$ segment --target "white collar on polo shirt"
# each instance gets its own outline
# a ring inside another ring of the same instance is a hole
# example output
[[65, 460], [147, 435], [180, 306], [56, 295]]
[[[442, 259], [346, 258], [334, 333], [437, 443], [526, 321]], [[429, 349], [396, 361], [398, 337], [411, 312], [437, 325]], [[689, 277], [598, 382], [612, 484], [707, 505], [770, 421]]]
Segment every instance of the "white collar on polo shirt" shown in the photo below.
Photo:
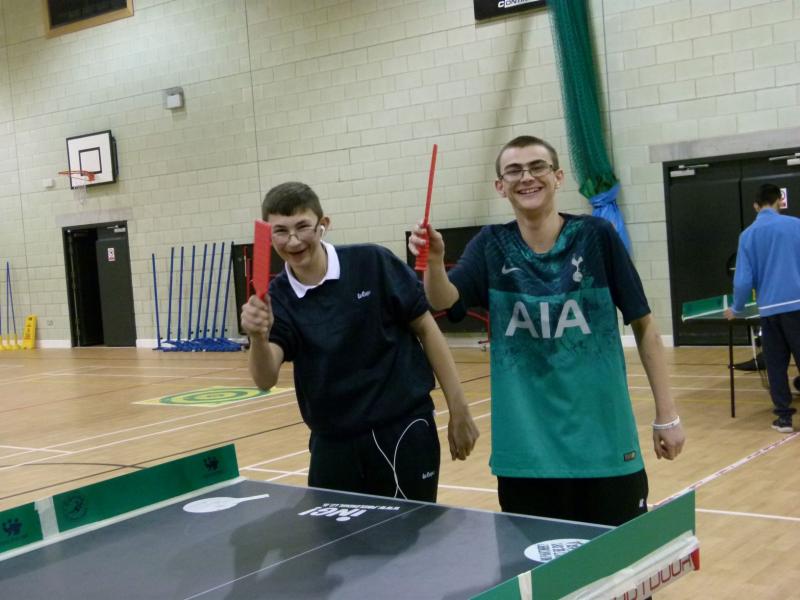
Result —
[[303, 298], [308, 291], [320, 285], [326, 281], [339, 279], [340, 275], [340, 265], [337, 253], [333, 245], [325, 241], [321, 241], [323, 247], [327, 255], [327, 270], [324, 277], [319, 283], [312, 285], [306, 285], [297, 280], [293, 274], [288, 264], [284, 265], [291, 286], [293, 290], [298, 298]]

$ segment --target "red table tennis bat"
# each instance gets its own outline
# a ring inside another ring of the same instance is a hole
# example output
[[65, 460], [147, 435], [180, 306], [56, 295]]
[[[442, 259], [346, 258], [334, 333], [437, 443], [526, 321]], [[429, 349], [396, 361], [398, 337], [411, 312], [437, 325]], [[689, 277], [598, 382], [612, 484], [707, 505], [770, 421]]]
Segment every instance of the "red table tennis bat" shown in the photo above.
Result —
[[[425, 210], [422, 227], [427, 228], [429, 221], [430, 210], [437, 151], [437, 144], [434, 144], [433, 147], [428, 182], [427, 194]], [[424, 246], [420, 248], [415, 263], [415, 270], [420, 271], [425, 271], [427, 265], [429, 246], [429, 240], [427, 240], [427, 230], [423, 235], [426, 241]]]
[[255, 220], [252, 277], [253, 286], [256, 294], [260, 299], [264, 299], [269, 288], [271, 257], [271, 228], [270, 224], [260, 219]]

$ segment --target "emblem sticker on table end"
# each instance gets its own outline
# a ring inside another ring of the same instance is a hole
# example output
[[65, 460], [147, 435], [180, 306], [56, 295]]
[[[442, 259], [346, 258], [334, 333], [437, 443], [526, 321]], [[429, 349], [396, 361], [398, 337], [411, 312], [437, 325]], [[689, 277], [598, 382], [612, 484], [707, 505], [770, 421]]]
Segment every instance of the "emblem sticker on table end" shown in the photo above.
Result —
[[546, 540], [529, 546], [525, 549], [524, 554], [530, 560], [542, 563], [546, 563], [588, 542], [586, 539], [568, 539], [564, 539]]

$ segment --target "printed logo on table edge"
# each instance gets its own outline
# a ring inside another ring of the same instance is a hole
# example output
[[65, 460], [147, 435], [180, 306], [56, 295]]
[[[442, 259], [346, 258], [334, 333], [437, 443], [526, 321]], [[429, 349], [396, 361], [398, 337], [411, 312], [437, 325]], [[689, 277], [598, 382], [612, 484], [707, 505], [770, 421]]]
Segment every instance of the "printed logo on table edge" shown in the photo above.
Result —
[[299, 513], [298, 516], [328, 517], [334, 518], [340, 522], [345, 522], [351, 519], [362, 515], [371, 510], [384, 511], [399, 511], [400, 507], [396, 506], [357, 505], [352, 504], [326, 503], [321, 505]]
[[623, 455], [623, 461], [625, 462], [629, 462], [635, 459], [637, 455], [636, 451], [632, 451]]
[[4, 539], [0, 539], [0, 552], [4, 551], [3, 548], [10, 546], [18, 545], [22, 542], [30, 537], [29, 532], [23, 529], [23, 524], [16, 516], [7, 520], [2, 523], [2, 528], [6, 535]]
[[67, 495], [62, 501], [62, 508], [67, 518], [71, 520], [78, 520], [82, 518], [86, 515], [88, 509], [86, 496], [78, 492], [74, 492]]
[[203, 459], [203, 463], [207, 471], [217, 471], [219, 468], [219, 458], [213, 455], [207, 457]]
[[15, 537], [20, 535], [22, 528], [22, 524], [18, 518], [14, 517], [2, 523], [2, 528], [8, 537]]
[[579, 547], [588, 542], [586, 539], [563, 538], [563, 539], [546, 540], [528, 546], [524, 551], [525, 557], [536, 562], [545, 563], [557, 558], [566, 553]]

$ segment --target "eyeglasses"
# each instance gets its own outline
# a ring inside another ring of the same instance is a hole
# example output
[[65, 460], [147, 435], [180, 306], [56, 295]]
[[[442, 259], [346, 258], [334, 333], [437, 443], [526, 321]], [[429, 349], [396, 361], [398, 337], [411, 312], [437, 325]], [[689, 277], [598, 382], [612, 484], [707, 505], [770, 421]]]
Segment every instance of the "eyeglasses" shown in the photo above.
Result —
[[312, 226], [309, 222], [301, 223], [293, 230], [281, 228], [272, 228], [272, 238], [275, 243], [282, 245], [287, 244], [292, 236], [296, 237], [299, 242], [308, 242], [312, 241], [317, 231], [320, 221], [318, 220], [316, 224]]
[[513, 183], [521, 180], [526, 170], [530, 175], [532, 177], [542, 177], [555, 170], [555, 167], [551, 164], [544, 161], [537, 161], [529, 164], [527, 167], [523, 167], [515, 165], [509, 168], [501, 174], [501, 178], [508, 183]]

